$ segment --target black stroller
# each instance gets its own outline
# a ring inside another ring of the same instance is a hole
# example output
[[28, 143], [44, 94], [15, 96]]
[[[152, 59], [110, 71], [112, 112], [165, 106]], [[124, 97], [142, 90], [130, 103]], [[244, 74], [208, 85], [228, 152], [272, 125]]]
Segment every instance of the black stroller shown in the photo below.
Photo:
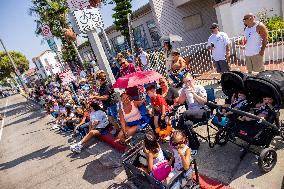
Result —
[[[140, 189], [178, 189], [182, 188], [187, 189], [200, 189], [198, 171], [196, 161], [194, 158], [191, 163], [196, 176], [196, 180], [192, 178], [192, 174], [188, 175], [186, 175], [186, 171], [181, 171], [171, 179], [169, 184], [167, 185], [164, 184], [153, 177], [149, 175], [149, 174], [138, 168], [139, 166], [139, 153], [143, 148], [143, 141], [141, 141], [132, 148], [127, 151], [122, 157], [123, 161], [122, 163], [126, 172], [129, 181], [131, 181], [134, 185]], [[166, 150], [163, 150], [164, 156], [169, 160], [171, 156], [170, 152]]]
[[[226, 129], [222, 128], [217, 124], [213, 124], [220, 128], [215, 139], [215, 143], [220, 144], [224, 144], [230, 141], [244, 148], [244, 151], [241, 157], [242, 160], [247, 152], [251, 152], [259, 156], [258, 160], [258, 164], [262, 171], [267, 172], [271, 171], [277, 162], [277, 154], [275, 150], [269, 147], [271, 142], [275, 136], [280, 135], [284, 140], [284, 125], [280, 119], [280, 109], [284, 107], [284, 73], [280, 71], [277, 70], [273, 71], [264, 71], [255, 76], [250, 76], [246, 77], [245, 75], [238, 72], [230, 72], [224, 73], [221, 80], [223, 92], [229, 97], [239, 87], [243, 87], [247, 93], [247, 99], [254, 105], [262, 101], [263, 97], [273, 97], [275, 108], [269, 112], [269, 114], [266, 119], [261, 118], [251, 113], [246, 112], [229, 108], [226, 108], [227, 111], [230, 111], [239, 116], [245, 116], [254, 119], [255, 123], [254, 125], [247, 125], [235, 120], [230, 120], [230, 124], [226, 126]], [[265, 147], [260, 152], [256, 152], [249, 149], [251, 145]], [[235, 137], [236, 137], [244, 141], [249, 145], [241, 145], [236, 143]], [[208, 106], [215, 108], [220, 108], [220, 106], [209, 102]]]

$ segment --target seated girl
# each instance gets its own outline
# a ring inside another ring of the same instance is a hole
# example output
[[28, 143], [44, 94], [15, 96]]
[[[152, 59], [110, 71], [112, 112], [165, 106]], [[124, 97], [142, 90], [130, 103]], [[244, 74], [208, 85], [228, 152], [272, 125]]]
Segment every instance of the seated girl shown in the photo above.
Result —
[[139, 126], [143, 124], [143, 120], [139, 110], [138, 107], [142, 105], [145, 102], [143, 101], [131, 101], [127, 93], [122, 93], [121, 96], [122, 103], [121, 104], [121, 108], [119, 109], [119, 113], [120, 123], [122, 128], [118, 135], [118, 139], [115, 141], [119, 141], [123, 142], [128, 138], [126, 137], [130, 136], [134, 135], [139, 127]]
[[186, 170], [186, 171], [190, 169], [191, 150], [190, 149], [187, 144], [188, 144], [187, 138], [185, 134], [182, 131], [178, 130], [174, 130], [172, 134], [170, 140], [170, 145], [172, 148], [173, 153], [174, 155], [172, 159], [170, 160], [169, 164], [172, 164], [173, 160], [174, 162], [173, 168], [166, 181], [168, 184], [170, 180], [170, 179], [176, 175], [179, 171]]
[[144, 142], [143, 151], [140, 152], [139, 163], [140, 161], [141, 166], [140, 168], [146, 172], [149, 173], [151, 173], [153, 168], [153, 165], [162, 161], [166, 159], [165, 158], [162, 150], [153, 132], [149, 132], [145, 134]]

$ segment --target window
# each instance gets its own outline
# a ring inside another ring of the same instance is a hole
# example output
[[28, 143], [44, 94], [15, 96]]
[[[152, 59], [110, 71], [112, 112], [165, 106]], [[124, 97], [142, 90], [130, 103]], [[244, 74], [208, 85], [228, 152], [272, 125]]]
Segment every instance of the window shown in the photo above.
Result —
[[110, 40], [114, 49], [115, 52], [118, 53], [126, 50], [130, 47], [129, 46], [125, 37], [121, 35], [116, 37], [115, 37]]
[[139, 26], [133, 29], [133, 34], [136, 48], [137, 47], [143, 47], [141, 48], [145, 49], [149, 48], [149, 46], [147, 38], [144, 30], [143, 25], [139, 25]]
[[200, 14], [196, 14], [191, 16], [185, 17], [182, 19], [183, 21], [184, 26], [186, 31], [190, 31], [201, 27], [203, 24], [202, 22], [202, 18]]
[[160, 40], [161, 36], [160, 35], [157, 26], [156, 28], [156, 24], [154, 20], [151, 20], [147, 22], [147, 26], [151, 37], [152, 41], [154, 47], [158, 47], [161, 46]]
[[42, 62], [39, 60], [38, 61], [38, 62], [40, 66], [38, 67], [42, 68], [43, 66]]

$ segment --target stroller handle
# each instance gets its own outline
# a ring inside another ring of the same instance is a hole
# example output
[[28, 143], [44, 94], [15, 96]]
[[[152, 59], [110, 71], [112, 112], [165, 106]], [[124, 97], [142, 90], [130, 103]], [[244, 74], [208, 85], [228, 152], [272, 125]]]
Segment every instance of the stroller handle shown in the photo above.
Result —
[[235, 114], [243, 116], [247, 116], [248, 117], [256, 120], [263, 124], [264, 124], [269, 127], [276, 131], [278, 131], [278, 127], [276, 125], [272, 124], [271, 123], [267, 121], [262, 118], [250, 113], [239, 110], [234, 109], [226, 107], [227, 108], [225, 108], [220, 105], [214, 104], [216, 103], [208, 102], [205, 104], [210, 107], [215, 109], [219, 108], [223, 108], [227, 111], [233, 112]]

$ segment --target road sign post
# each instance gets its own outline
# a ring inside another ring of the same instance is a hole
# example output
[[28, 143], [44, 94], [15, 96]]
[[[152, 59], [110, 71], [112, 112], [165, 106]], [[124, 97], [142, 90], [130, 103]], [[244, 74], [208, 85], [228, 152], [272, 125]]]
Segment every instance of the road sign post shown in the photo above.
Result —
[[112, 84], [116, 81], [111, 70], [110, 65], [107, 58], [100, 40], [96, 30], [97, 28], [101, 28], [103, 27], [103, 23], [101, 15], [98, 8], [85, 8], [82, 10], [76, 10], [72, 13], [75, 18], [76, 26], [74, 27], [78, 27], [81, 33], [87, 33], [92, 48], [97, 58], [99, 67], [106, 72]]

